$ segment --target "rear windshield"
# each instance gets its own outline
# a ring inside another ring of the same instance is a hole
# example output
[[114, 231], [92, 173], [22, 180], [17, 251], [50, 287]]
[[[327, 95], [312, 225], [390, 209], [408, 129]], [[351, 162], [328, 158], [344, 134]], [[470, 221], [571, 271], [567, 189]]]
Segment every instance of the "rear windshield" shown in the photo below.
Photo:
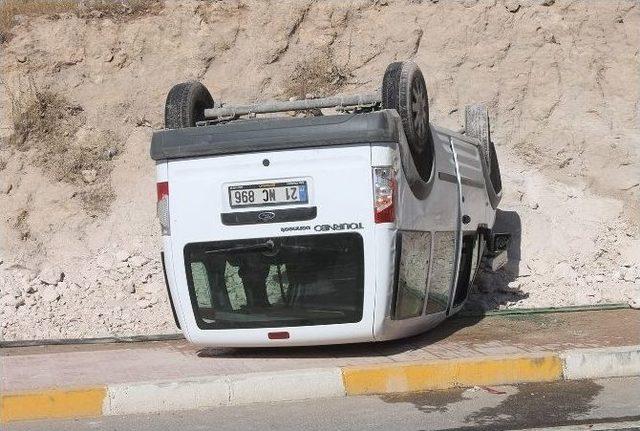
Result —
[[342, 233], [266, 238], [188, 244], [184, 250], [188, 285], [198, 327], [205, 329], [222, 329], [300, 326], [359, 322], [362, 318], [363, 296], [363, 248], [361, 235], [355, 233]]

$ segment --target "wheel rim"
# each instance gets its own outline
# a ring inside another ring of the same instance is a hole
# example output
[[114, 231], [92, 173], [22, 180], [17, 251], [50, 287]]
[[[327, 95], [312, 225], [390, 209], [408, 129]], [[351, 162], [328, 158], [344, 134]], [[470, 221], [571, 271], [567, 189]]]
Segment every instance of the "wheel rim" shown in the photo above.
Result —
[[[411, 118], [413, 129], [421, 142], [425, 139], [427, 132], [427, 103], [426, 90], [423, 81], [417, 78], [413, 80], [411, 87]], [[420, 153], [422, 151], [422, 147], [417, 143], [416, 148]]]

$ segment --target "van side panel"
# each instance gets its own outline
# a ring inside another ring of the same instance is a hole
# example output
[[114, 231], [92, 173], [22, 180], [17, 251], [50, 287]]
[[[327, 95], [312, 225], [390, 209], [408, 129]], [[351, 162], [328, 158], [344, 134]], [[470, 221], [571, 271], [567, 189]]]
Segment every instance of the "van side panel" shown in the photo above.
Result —
[[[404, 167], [400, 161], [402, 152], [409, 152], [406, 140], [401, 136], [397, 149], [398, 189], [398, 196], [396, 218], [397, 232], [409, 231], [430, 232], [431, 243], [430, 260], [436, 259], [436, 255], [441, 255], [441, 250], [436, 249], [439, 243], [436, 239], [437, 235], [444, 234], [451, 237], [449, 249], [454, 250], [458, 227], [458, 189], [455, 164], [448, 136], [432, 129], [435, 159], [430, 180], [419, 185], [421, 191], [427, 191], [424, 196], [417, 197], [409, 181], [416, 167], [406, 165], [408, 158], [404, 158]], [[414, 335], [435, 326], [446, 318], [446, 310], [400, 320], [395, 320], [390, 309], [393, 300], [391, 296], [387, 301], [387, 308], [383, 317], [376, 314], [376, 340], [385, 340]], [[455, 271], [453, 259], [449, 267], [430, 266], [425, 285], [425, 309], [429, 307], [429, 289], [436, 276], [441, 282]], [[387, 289], [389, 296], [393, 294], [393, 279]], [[450, 291], [450, 284], [439, 286], [439, 290]], [[399, 252], [394, 248], [394, 254]], [[381, 309], [377, 306], [376, 311]]]
[[455, 138], [451, 138], [456, 151], [458, 162], [463, 199], [462, 204], [462, 215], [469, 217], [464, 219], [467, 222], [463, 224], [463, 231], [476, 231], [479, 224], [484, 224], [490, 227], [493, 225], [495, 212], [490, 205], [487, 193], [487, 185], [484, 178], [480, 150], [477, 145], [467, 141]]

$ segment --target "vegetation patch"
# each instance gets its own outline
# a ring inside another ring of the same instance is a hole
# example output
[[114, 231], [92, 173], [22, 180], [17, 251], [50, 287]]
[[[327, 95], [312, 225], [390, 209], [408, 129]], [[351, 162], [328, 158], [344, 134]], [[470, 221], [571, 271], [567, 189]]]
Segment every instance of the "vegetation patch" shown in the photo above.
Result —
[[209, 24], [228, 19], [236, 15], [242, 11], [248, 8], [247, 4], [242, 0], [231, 0], [227, 1], [213, 0], [203, 0], [197, 5], [195, 12], [201, 17], [203, 21]]
[[0, 0], [0, 44], [12, 37], [11, 29], [18, 23], [18, 17], [56, 16], [60, 14], [72, 14], [79, 17], [97, 17], [121, 18], [134, 17], [151, 13], [157, 13], [163, 6], [162, 0]]
[[112, 132], [92, 129], [85, 127], [85, 115], [82, 107], [69, 101], [63, 96], [50, 90], [37, 90], [32, 84], [28, 91], [22, 91], [11, 96], [14, 133], [8, 139], [9, 145], [19, 151], [27, 153], [32, 164], [42, 168], [46, 175], [55, 180], [64, 182], [75, 186], [86, 210], [90, 212], [103, 211], [107, 209], [113, 198], [110, 182], [110, 175], [113, 165], [112, 159], [121, 151], [121, 144]]
[[339, 91], [348, 81], [353, 76], [352, 71], [348, 67], [339, 65], [334, 61], [333, 56], [330, 50], [326, 50], [316, 55], [299, 62], [294, 68], [290, 75], [283, 92], [285, 97], [301, 99], [309, 95], [316, 97], [323, 97], [331, 95]]

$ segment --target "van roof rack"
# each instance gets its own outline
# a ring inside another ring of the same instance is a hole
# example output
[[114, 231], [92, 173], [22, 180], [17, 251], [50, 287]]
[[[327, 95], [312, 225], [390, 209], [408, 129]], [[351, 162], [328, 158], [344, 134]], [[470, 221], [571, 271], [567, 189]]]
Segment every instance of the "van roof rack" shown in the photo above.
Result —
[[198, 126], [208, 125], [233, 120], [243, 116], [248, 116], [253, 117], [258, 114], [262, 114], [293, 111], [310, 111], [325, 108], [335, 108], [340, 112], [369, 112], [381, 109], [381, 95], [378, 91], [374, 93], [370, 93], [351, 95], [339, 95], [321, 98], [307, 98], [298, 100], [280, 101], [268, 101], [245, 105], [224, 105], [217, 107], [205, 109], [204, 114], [205, 120], [197, 123]]

